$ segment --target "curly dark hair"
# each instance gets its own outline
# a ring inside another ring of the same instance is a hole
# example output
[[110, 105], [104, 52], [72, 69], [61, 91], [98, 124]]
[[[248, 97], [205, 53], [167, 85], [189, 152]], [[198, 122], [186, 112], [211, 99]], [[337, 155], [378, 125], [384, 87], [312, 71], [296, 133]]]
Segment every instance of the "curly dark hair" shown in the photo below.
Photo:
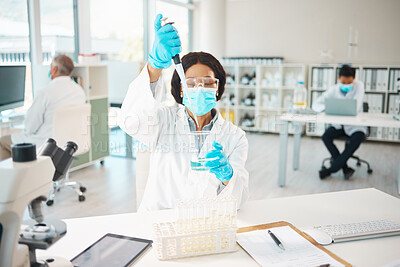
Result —
[[[213, 70], [215, 76], [219, 81], [218, 86], [218, 90], [217, 101], [221, 99], [225, 89], [226, 77], [226, 73], [223, 67], [219, 61], [212, 55], [208, 53], [204, 52], [191, 52], [182, 57], [181, 61], [185, 72], [192, 66], [198, 63], [205, 65], [209, 67]], [[182, 104], [182, 98], [180, 93], [181, 91], [180, 83], [180, 79], [176, 70], [175, 70], [172, 77], [171, 84], [171, 93], [178, 104]]]

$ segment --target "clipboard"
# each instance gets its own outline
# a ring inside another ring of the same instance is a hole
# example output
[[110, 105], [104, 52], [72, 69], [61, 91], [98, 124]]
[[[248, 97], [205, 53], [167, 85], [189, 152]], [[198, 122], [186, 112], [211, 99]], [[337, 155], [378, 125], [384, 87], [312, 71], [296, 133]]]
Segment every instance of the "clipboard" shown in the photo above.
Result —
[[[253, 231], [258, 230], [262, 230], [269, 229], [277, 227], [288, 226], [319, 249], [323, 251], [334, 259], [341, 263], [347, 267], [351, 267], [352, 265], [325, 248], [314, 240], [314, 239], [307, 235], [291, 224], [287, 222], [283, 221], [278, 221], [280, 222], [276, 222], [267, 224], [255, 225], [257, 226], [243, 227], [238, 229], [237, 233], [241, 233]], [[237, 244], [254, 260], [254, 259], [238, 242]]]

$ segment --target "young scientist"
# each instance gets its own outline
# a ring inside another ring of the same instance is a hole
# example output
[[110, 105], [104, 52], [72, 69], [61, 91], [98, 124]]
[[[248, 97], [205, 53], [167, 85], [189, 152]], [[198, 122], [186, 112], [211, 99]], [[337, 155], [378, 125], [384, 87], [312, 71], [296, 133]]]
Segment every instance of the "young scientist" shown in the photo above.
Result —
[[[225, 88], [226, 73], [218, 60], [210, 54], [202, 52], [189, 53], [182, 58], [182, 62], [193, 108], [189, 103], [187, 95], [182, 91], [181, 82], [175, 70], [171, 83], [171, 93], [178, 105], [170, 107], [161, 104], [159, 100], [162, 92], [162, 70], [171, 66], [171, 58], [181, 52], [181, 43], [177, 30], [171, 25], [160, 26], [162, 15], [158, 14], [155, 21], [155, 41], [147, 63], [140, 74], [130, 85], [126, 96], [123, 102], [119, 119], [119, 124], [122, 130], [148, 146], [151, 151], [149, 177], [139, 211], [173, 208], [177, 199], [225, 196], [231, 196], [237, 199], [239, 205], [248, 199], [248, 173], [245, 168], [248, 150], [248, 143], [244, 132], [230, 122], [224, 120], [219, 112], [215, 109], [216, 103], [223, 95]], [[191, 166], [193, 142], [201, 148], [200, 153], [210, 160], [206, 164], [210, 169], [206, 171], [192, 171]], [[190, 134], [195, 131], [210, 131], [209, 136], [204, 140], [197, 140]], [[194, 113], [197, 117], [199, 125], [195, 124]]]
[[[330, 168], [322, 168], [319, 172], [320, 179], [323, 179], [327, 177], [341, 169], [343, 170], [344, 178], [349, 179], [354, 173], [354, 169], [347, 166], [347, 161], [359, 147], [366, 137], [367, 127], [355, 126], [332, 125], [325, 132], [322, 137], [323, 142], [330, 153], [333, 161], [332, 160]], [[339, 72], [338, 79], [339, 83], [330, 88], [313, 104], [312, 108], [317, 112], [321, 112], [325, 109], [324, 102], [326, 98], [336, 98], [357, 99], [357, 111], [362, 113], [363, 109], [364, 87], [363, 83], [355, 79], [355, 69], [347, 65], [343, 65]], [[346, 136], [350, 137], [350, 143], [341, 154], [333, 142], [334, 139], [342, 136]]]

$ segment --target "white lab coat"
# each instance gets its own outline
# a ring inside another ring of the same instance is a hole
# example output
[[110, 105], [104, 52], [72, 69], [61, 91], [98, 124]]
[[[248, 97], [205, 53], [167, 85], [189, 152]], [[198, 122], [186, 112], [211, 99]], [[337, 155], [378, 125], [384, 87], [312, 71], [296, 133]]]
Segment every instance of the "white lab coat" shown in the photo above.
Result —
[[48, 138], [53, 137], [53, 114], [55, 109], [60, 107], [83, 104], [85, 103], [86, 97], [82, 87], [77, 84], [68, 76], [61, 76], [52, 80], [49, 85], [38, 92], [34, 100], [32, 105], [27, 112], [24, 124], [25, 123], [24, 132], [11, 135], [12, 143], [21, 143], [26, 142], [35, 143], [38, 149]]
[[[364, 85], [361, 81], [355, 80], [353, 83], [353, 89], [345, 95], [341, 92], [339, 83], [332, 86], [317, 99], [312, 105], [312, 109], [318, 112], [321, 112], [325, 110], [325, 99], [328, 98], [354, 99], [358, 100], [357, 101], [357, 112], [363, 112], [363, 105], [364, 93], [365, 93], [364, 89]], [[343, 127], [346, 134], [349, 136], [358, 131], [362, 131], [365, 135], [367, 131], [367, 127], [358, 126], [344, 125]], [[335, 124], [331, 125], [337, 129], [341, 129], [342, 125]]]
[[[146, 65], [141, 73], [130, 85], [126, 96], [123, 102], [119, 119], [119, 124], [122, 130], [148, 146], [151, 151], [149, 176], [139, 211], [151, 211], [163, 209], [174, 208], [177, 200], [182, 199], [189, 199], [205, 197], [217, 197], [217, 189], [221, 182], [212, 174], [207, 171], [192, 171], [190, 165], [193, 153], [194, 139], [190, 134], [188, 119], [183, 104], [176, 107], [167, 107], [156, 100], [162, 89], [162, 83], [158, 81], [155, 91], [155, 97], [151, 91], [149, 75]], [[225, 120], [219, 115], [213, 126], [210, 134], [205, 141], [201, 150], [202, 155], [212, 149], [212, 144], [214, 140], [220, 143], [223, 147], [233, 168], [233, 176], [228, 185], [222, 190], [218, 196], [232, 196], [237, 199], [239, 205], [248, 200], [248, 183], [249, 175], [245, 167], [248, 151], [248, 142], [244, 132], [230, 122]], [[162, 82], [162, 77], [158, 80]]]

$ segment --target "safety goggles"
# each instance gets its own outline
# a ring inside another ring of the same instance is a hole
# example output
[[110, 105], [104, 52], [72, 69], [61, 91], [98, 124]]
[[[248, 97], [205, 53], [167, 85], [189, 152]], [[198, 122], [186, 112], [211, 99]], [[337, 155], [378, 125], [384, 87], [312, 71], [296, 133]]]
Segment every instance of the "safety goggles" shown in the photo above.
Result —
[[217, 89], [218, 87], [219, 80], [217, 78], [207, 77], [193, 77], [195, 78], [190, 78], [186, 79], [186, 81], [188, 88], [193, 88], [202, 86], [203, 87], [209, 89]]

